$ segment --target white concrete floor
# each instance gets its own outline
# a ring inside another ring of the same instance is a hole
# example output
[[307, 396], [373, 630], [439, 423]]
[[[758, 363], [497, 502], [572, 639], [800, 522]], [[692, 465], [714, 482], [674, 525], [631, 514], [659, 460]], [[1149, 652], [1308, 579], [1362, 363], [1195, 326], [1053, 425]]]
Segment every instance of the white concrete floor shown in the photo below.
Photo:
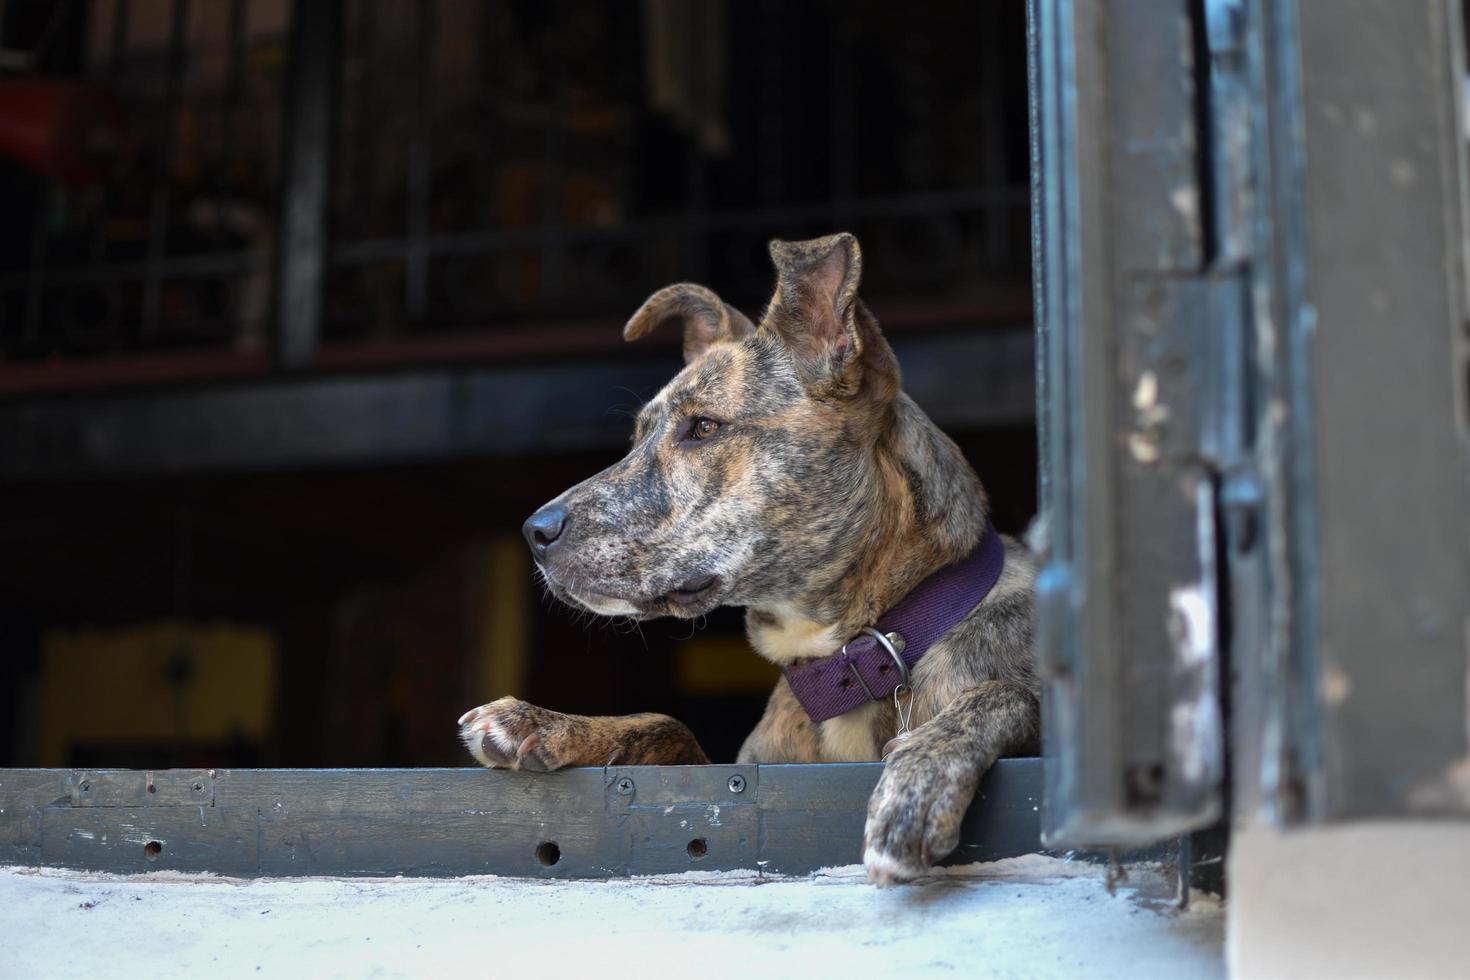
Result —
[[834, 869], [809, 878], [760, 881], [742, 873], [691, 875], [612, 882], [549, 882], [486, 877], [459, 879], [309, 879], [248, 881], [175, 875], [126, 877], [0, 868], [0, 977], [449, 977], [666, 976], [800, 978], [952, 975], [970, 977], [1223, 977], [1223, 908], [1208, 896], [1198, 896], [1184, 914], [1140, 898], [1150, 882], [1138, 879], [1109, 896], [1101, 867], [1037, 856], [974, 866], [909, 886], [880, 890], [866, 884], [859, 868]]

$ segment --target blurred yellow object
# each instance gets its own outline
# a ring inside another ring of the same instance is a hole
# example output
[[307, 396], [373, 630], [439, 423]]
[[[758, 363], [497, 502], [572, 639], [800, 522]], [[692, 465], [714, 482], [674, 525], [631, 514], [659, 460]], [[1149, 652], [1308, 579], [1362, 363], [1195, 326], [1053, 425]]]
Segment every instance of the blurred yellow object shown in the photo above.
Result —
[[521, 697], [528, 696], [528, 639], [529, 625], [526, 612], [531, 599], [532, 577], [527, 549], [519, 534], [501, 536], [484, 548], [485, 568], [477, 658], [472, 672], [472, 685], [469, 700], [479, 697], [486, 701], [507, 695]]
[[711, 695], [761, 693], [769, 692], [780, 677], [779, 668], [755, 654], [743, 636], [710, 636], [695, 636], [675, 645], [676, 689], [682, 694]]
[[164, 621], [117, 629], [52, 630], [45, 635], [37, 763], [44, 766], [67, 766], [73, 746], [139, 743], [211, 742], [237, 738], [262, 741], [270, 730], [275, 699], [278, 652], [274, 636], [264, 629], [234, 625], [199, 625]]

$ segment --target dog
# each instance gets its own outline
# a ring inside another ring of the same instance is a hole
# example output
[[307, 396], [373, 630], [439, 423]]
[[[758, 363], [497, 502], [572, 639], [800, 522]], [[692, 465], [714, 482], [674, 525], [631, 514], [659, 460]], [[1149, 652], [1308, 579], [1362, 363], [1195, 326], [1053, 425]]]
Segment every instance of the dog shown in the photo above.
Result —
[[[1037, 753], [1041, 710], [1032, 641], [1036, 560], [1022, 543], [993, 531], [983, 486], [957, 446], [901, 390], [899, 365], [876, 320], [858, 296], [863, 257], [855, 236], [844, 233], [802, 242], [773, 241], [768, 248], [777, 272], [775, 290], [758, 326], [703, 286], [677, 283], [653, 294], [625, 325], [625, 339], [634, 341], [670, 321], [682, 327], [685, 368], [637, 414], [632, 449], [623, 460], [563, 493], [534, 514], [523, 528], [545, 587], [564, 603], [608, 617], [697, 617], [721, 605], [744, 606], [750, 645], [785, 671], [737, 758], [740, 763], [886, 762], [867, 809], [863, 859], [870, 879], [882, 885], [916, 878], [957, 847], [961, 821], [985, 772], [1001, 756]], [[460, 738], [484, 766], [542, 771], [574, 766], [706, 764], [708, 760], [687, 726], [665, 715], [581, 718], [504, 697], [460, 717]]]

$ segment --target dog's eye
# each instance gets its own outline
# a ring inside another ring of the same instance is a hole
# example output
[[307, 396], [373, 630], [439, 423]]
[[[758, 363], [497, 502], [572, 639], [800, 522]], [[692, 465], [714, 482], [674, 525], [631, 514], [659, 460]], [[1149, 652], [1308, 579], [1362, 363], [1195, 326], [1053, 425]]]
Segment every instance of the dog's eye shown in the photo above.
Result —
[[692, 421], [687, 438], [696, 441], [710, 438], [720, 427], [720, 422], [704, 417], [695, 417]]

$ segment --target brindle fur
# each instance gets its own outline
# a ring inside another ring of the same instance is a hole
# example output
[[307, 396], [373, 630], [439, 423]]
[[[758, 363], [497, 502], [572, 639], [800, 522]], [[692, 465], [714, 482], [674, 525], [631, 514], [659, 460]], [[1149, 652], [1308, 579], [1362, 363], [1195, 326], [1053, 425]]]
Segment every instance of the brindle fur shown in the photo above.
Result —
[[[623, 460], [553, 500], [569, 514], [557, 543], [538, 564], [548, 590], [567, 603], [612, 617], [697, 616], [719, 605], [745, 606], [749, 638], [758, 653], [778, 664], [828, 654], [885, 612], [929, 574], [971, 552], [987, 525], [987, 501], [980, 482], [954, 443], [901, 391], [898, 366], [872, 315], [857, 296], [863, 258], [854, 236], [841, 234], [802, 243], [772, 242], [777, 286], [758, 327], [703, 287], [680, 283], [655, 293], [630, 319], [624, 336], [634, 340], [670, 320], [683, 325], [686, 367], [638, 414], [631, 451]], [[893, 745], [868, 807], [864, 858], [871, 878], [882, 883], [913, 878], [956, 847], [961, 819], [984, 772], [1002, 755], [1034, 752], [1039, 742], [1039, 703], [1032, 656], [1033, 556], [1007, 537], [1005, 572], [988, 596], [933, 647], [915, 668], [911, 734]], [[548, 769], [576, 765], [703, 762], [705, 757], [687, 728], [665, 715], [580, 719], [503, 698], [461, 718], [461, 735], [475, 757], [488, 766]], [[811, 723], [783, 679], [739, 754], [739, 762], [878, 761], [897, 726], [892, 701], [877, 702], [822, 723]], [[687, 438], [697, 416], [721, 423], [707, 440]], [[675, 591], [710, 576], [715, 582], [694, 600]]]

